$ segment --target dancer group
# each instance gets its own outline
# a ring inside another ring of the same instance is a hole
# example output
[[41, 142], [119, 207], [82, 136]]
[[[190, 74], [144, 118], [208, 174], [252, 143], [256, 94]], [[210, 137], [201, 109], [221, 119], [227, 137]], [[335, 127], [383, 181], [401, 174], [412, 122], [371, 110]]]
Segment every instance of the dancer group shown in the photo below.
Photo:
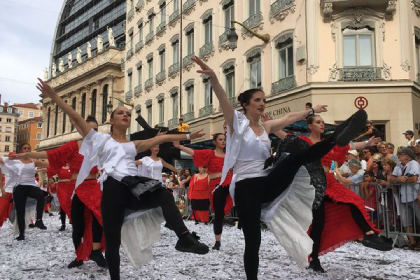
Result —
[[[244, 112], [234, 110], [214, 71], [198, 57], [192, 57], [193, 61], [200, 67], [199, 74], [207, 75], [222, 109], [227, 132], [214, 134], [215, 150], [196, 150], [180, 145], [180, 141], [197, 139], [205, 135], [201, 130], [185, 134], [159, 134], [155, 137], [145, 140], [127, 141], [126, 133], [131, 121], [131, 111], [121, 105], [110, 114], [111, 133], [97, 132], [97, 122], [91, 118], [85, 119], [66, 103], [45, 83], [39, 79], [38, 88], [45, 98], [51, 98], [70, 118], [74, 126], [83, 138], [82, 142], [72, 141], [52, 151], [35, 153], [28, 151], [0, 159], [2, 171], [10, 177], [6, 182], [6, 189], [13, 192], [20, 233], [18, 240], [24, 239], [24, 213], [26, 197], [34, 197], [38, 200], [37, 211], [44, 205], [30, 186], [29, 174], [34, 177], [36, 160], [48, 159], [49, 174], [59, 174], [58, 195], [61, 207], [71, 220], [76, 258], [69, 264], [69, 268], [82, 265], [85, 260], [93, 259], [100, 267], [108, 267], [111, 279], [120, 279], [120, 261], [119, 250], [121, 243], [133, 265], [144, 265], [150, 258], [150, 246], [157, 241], [161, 222], [165, 220], [169, 228], [179, 237], [174, 249], [183, 252], [205, 254], [209, 252], [209, 247], [198, 240], [198, 236], [191, 233], [185, 225], [171, 193], [162, 183], [162, 168], [176, 169], [158, 157], [159, 145], [166, 142], [173, 142], [175, 147], [191, 155], [196, 166], [202, 171], [190, 180], [190, 188], [200, 189], [207, 185], [207, 191], [193, 197], [192, 209], [196, 220], [208, 221], [209, 203], [215, 214], [214, 225], [215, 242], [212, 248], [220, 251], [222, 229], [224, 216], [235, 206], [245, 239], [244, 266], [247, 279], [258, 279], [260, 241], [262, 220], [301, 269], [308, 266], [315, 271], [324, 272], [319, 260], [319, 255], [329, 252], [349, 241], [363, 238], [364, 246], [384, 251], [393, 249], [378, 236], [379, 230], [371, 223], [365, 210], [363, 200], [337, 182], [328, 172], [332, 161], [342, 162], [348, 150], [376, 144], [378, 140], [373, 138], [366, 142], [355, 143], [351, 142], [365, 126], [367, 115], [365, 111], [359, 110], [336, 128], [333, 134], [321, 140], [324, 127], [322, 119], [318, 114], [328, 111], [325, 104], [304, 111], [290, 113], [276, 120], [266, 119], [263, 123], [266, 101], [264, 92], [260, 89], [252, 89], [242, 92], [237, 98]], [[307, 120], [311, 133], [310, 137], [298, 137], [284, 133], [282, 129], [288, 125], [303, 119]], [[271, 148], [270, 133], [276, 133], [282, 140], [279, 145], [274, 159], [270, 152]], [[10, 210], [10, 195], [5, 195], [8, 204], [2, 202], [0, 218], [4, 218]], [[151, 156], [136, 162], [137, 154], [151, 149]], [[37, 215], [36, 226], [43, 229], [42, 211]], [[202, 170], [208, 167], [208, 177]], [[142, 245], [129, 246], [134, 241]], [[105, 259], [100, 251], [105, 249]]]

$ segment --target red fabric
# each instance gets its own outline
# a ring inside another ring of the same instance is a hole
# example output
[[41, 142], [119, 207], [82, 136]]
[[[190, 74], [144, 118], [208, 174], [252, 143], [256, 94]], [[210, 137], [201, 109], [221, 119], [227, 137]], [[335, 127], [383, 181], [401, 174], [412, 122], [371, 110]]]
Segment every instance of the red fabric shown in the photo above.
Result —
[[[50, 174], [56, 174], [60, 171], [62, 167], [68, 163], [72, 173], [78, 173], [81, 167], [83, 160], [83, 156], [79, 154], [79, 147], [77, 141], [74, 140], [67, 143], [62, 146], [52, 150], [47, 151], [48, 158], [50, 170], [49, 169]], [[94, 167], [91, 171], [92, 175], [98, 173], [97, 167]]]
[[57, 191], [57, 183], [55, 182], [53, 183], [52, 183], [48, 185], [49, 191], [51, 193], [56, 193]]
[[71, 214], [71, 205], [72, 201], [71, 199], [75, 186], [76, 180], [71, 180], [73, 181], [63, 182], [59, 182], [58, 185], [57, 196], [61, 207], [67, 215], [70, 221], [70, 223], [72, 223]]
[[[220, 183], [221, 178], [215, 178], [217, 179], [210, 180], [209, 186], [210, 194], [210, 200], [211, 208], [213, 211], [214, 213], [213, 198], [213, 193], [215, 189]], [[227, 195], [224, 210], [224, 214], [225, 216], [228, 215], [233, 206], [233, 201], [231, 196], [229, 195]], [[221, 186], [218, 187], [230, 188], [229, 187], [232, 175], [231, 171], [228, 176], [229, 176], [229, 184]], [[225, 182], [228, 181], [228, 178], [226, 178]]]
[[207, 223], [209, 222], [209, 211], [202, 211], [192, 210], [192, 214], [190, 218], [192, 220], [197, 220], [195, 221]]
[[12, 201], [11, 203], [12, 195], [11, 193], [3, 193], [3, 196], [0, 197], [0, 227], [2, 226], [5, 221], [9, 218], [12, 209], [13, 203]]
[[[332, 161], [336, 161], [340, 164], [343, 164], [346, 160], [346, 156], [350, 148], [350, 145], [346, 145], [348, 146], [342, 147], [336, 146], [327, 153], [321, 160], [322, 165], [327, 167], [331, 167]], [[313, 143], [308, 137], [304, 136], [299, 136], [302, 140], [306, 141], [308, 144], [313, 145]]]
[[190, 200], [193, 199], [209, 199], [210, 195], [209, 188], [209, 183], [208, 176], [202, 179], [198, 179], [198, 175], [193, 175], [193, 177], [191, 178], [188, 190], [188, 197]]

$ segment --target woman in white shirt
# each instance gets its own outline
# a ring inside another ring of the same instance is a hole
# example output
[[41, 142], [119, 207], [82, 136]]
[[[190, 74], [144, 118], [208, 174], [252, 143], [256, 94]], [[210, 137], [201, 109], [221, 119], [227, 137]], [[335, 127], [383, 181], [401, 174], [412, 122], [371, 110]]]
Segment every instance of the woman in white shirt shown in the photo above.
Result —
[[[119, 248], [121, 244], [122, 228], [124, 220], [124, 213], [126, 209], [133, 211], [152, 210], [160, 207], [164, 217], [179, 239], [175, 247], [178, 251], [200, 254], [208, 254], [209, 248], [204, 244], [199, 242], [187, 229], [170, 192], [161, 185], [160, 181], [138, 177], [138, 172], [135, 162], [135, 156], [139, 153], [165, 142], [178, 141], [200, 138], [205, 135], [202, 131], [194, 132], [190, 134], [170, 135], [162, 135], [146, 140], [127, 141], [126, 133], [131, 121], [131, 112], [126, 108], [121, 106], [115, 109], [110, 115], [111, 135], [94, 131], [89, 125], [72, 107], [67, 104], [45, 83], [39, 78], [38, 89], [42, 92], [44, 97], [51, 98], [79, 127], [84, 138], [80, 152], [85, 157], [76, 182], [76, 188], [88, 175], [93, 166], [97, 166], [103, 172], [98, 181], [103, 185], [103, 192], [101, 204], [106, 250], [105, 255], [109, 270], [111, 279], [120, 279], [120, 263]], [[153, 236], [143, 233], [143, 237], [150, 243], [156, 241]]]
[[336, 144], [344, 146], [364, 127], [366, 119], [355, 125], [343, 126], [340, 130], [336, 130], [333, 137], [310, 147], [282, 157], [271, 170], [264, 170], [265, 160], [270, 157], [271, 144], [268, 134], [274, 132], [311, 114], [327, 111], [326, 105], [319, 105], [312, 109], [300, 112], [290, 113], [280, 119], [270, 120], [260, 124], [260, 119], [264, 114], [266, 101], [264, 92], [259, 89], [251, 89], [239, 94], [238, 100], [244, 110], [244, 114], [234, 110], [216, 76], [213, 70], [197, 57], [191, 59], [202, 68], [196, 72], [209, 76], [211, 85], [220, 103], [227, 126], [227, 143], [225, 159], [221, 182], [225, 180], [228, 170], [233, 168], [233, 174], [231, 190], [245, 237], [245, 245], [244, 262], [247, 279], [257, 279], [259, 262], [259, 249], [261, 241], [260, 220], [263, 220], [289, 254], [293, 257], [299, 266], [303, 268], [308, 264], [308, 257], [312, 250], [312, 242], [307, 233], [312, 217], [311, 210], [315, 195], [314, 189], [310, 184], [309, 174], [302, 165], [319, 159], [324, 155]]
[[177, 172], [179, 171], [172, 165], [168, 163], [158, 156], [159, 152], [159, 144], [150, 149], [152, 155], [146, 156], [135, 162], [138, 166], [139, 175], [145, 177], [153, 179], [160, 181], [166, 183], [162, 181], [162, 171], [164, 167], [172, 171]]

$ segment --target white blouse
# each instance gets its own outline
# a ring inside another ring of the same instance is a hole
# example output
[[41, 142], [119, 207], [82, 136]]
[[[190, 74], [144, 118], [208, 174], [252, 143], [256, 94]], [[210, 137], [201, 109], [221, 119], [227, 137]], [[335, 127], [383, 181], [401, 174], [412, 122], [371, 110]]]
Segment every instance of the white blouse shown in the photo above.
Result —
[[141, 159], [141, 163], [138, 167], [138, 169], [139, 175], [145, 177], [157, 180], [161, 182], [163, 182], [162, 177], [163, 164], [161, 159], [160, 159], [156, 161], [151, 158], [151, 157], [147, 156], [142, 158]]
[[6, 180], [5, 191], [12, 193], [14, 188], [18, 185], [27, 185], [37, 187], [37, 184], [35, 180], [35, 166], [33, 162], [26, 164], [23, 163], [19, 160], [11, 160], [7, 157], [3, 157], [2, 159], [4, 163], [1, 168], [2, 173], [6, 176]]
[[138, 171], [135, 162], [135, 157], [137, 153], [135, 146], [133, 142], [120, 143], [114, 140], [109, 134], [98, 132], [92, 129], [83, 141], [79, 153], [84, 156], [84, 158], [76, 183], [76, 187], [80, 185], [88, 176], [91, 169], [96, 165], [102, 173], [98, 180], [101, 184], [106, 180], [108, 176], [112, 176], [116, 180], [121, 181], [124, 176], [138, 176]]

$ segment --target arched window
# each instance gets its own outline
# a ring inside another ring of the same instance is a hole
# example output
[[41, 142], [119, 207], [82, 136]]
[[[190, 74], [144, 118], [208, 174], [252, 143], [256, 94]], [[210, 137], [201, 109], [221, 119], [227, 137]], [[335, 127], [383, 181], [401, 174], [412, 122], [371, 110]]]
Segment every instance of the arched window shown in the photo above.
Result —
[[91, 115], [96, 118], [96, 105], [97, 95], [97, 91], [95, 88], [92, 93], [91, 102]]
[[[62, 133], [64, 134], [66, 131], [66, 115], [63, 111], [62, 115], [63, 113], [62, 126]], [[67, 103], [67, 100], [64, 102]]]
[[81, 114], [82, 118], [83, 118], [87, 117], [85, 116], [86, 110], [86, 93], [83, 93], [81, 103]]
[[108, 95], [108, 84], [105, 84], [103, 88], [102, 106], [102, 123], [105, 123], [107, 118], [107, 109]]
[[58, 121], [58, 113], [59, 109], [58, 105], [56, 105], [55, 109], [55, 113], [54, 128], [54, 135], [57, 135]]
[[50, 128], [51, 112], [51, 108], [52, 107], [48, 108], [47, 117], [47, 138], [49, 137], [50, 133]]

